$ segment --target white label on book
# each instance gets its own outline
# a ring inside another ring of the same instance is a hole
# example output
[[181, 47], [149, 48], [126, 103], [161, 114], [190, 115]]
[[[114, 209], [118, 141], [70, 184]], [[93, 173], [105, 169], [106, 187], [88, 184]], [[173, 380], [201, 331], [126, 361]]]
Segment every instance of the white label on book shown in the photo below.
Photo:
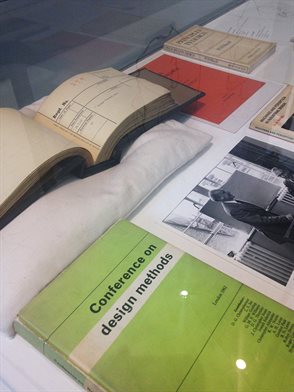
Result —
[[[184, 253], [178, 249], [170, 245], [166, 245], [157, 255], [138, 277], [122, 295], [119, 299], [102, 318], [82, 340], [70, 354], [69, 359], [83, 370], [84, 372], [89, 373], [94, 366], [133, 318], [175, 265]], [[118, 313], [123, 315], [122, 319], [112, 328], [113, 315]], [[132, 312], [124, 311], [124, 304], [132, 304]]]

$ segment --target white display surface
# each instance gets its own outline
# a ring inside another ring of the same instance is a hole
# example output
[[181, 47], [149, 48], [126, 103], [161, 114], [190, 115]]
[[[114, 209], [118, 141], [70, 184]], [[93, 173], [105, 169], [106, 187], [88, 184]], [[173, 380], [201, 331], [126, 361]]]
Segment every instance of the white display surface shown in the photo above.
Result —
[[[280, 83], [294, 83], [294, 44], [291, 40], [294, 35], [294, 24], [292, 23], [294, 15], [294, 4], [291, 0], [279, 2], [266, 0], [251, 0], [236, 9], [210, 23], [208, 27], [225, 30], [263, 39], [268, 39], [279, 42], [276, 53], [254, 71], [249, 77]], [[216, 163], [244, 136], [249, 136], [278, 146], [293, 151], [294, 145], [290, 143], [249, 130], [248, 126], [249, 121], [242, 127], [238, 133], [232, 134], [193, 118], [185, 119], [186, 124], [212, 135], [213, 139], [213, 146], [198, 161], [180, 171], [181, 181], [181, 186], [175, 190], [174, 184], [178, 182], [176, 175], [163, 185], [160, 190], [146, 200], [143, 206], [131, 217], [132, 221], [148, 228], [153, 217], [165, 216], [174, 206], [175, 199], [187, 194], [191, 189], [191, 183], [197, 184], [200, 179], [207, 173], [209, 167], [213, 168]], [[1, 334], [1, 382], [0, 387], [1, 391], [32, 392], [46, 391], [51, 392], [79, 391], [83, 389], [73, 381], [35, 349], [18, 336], [11, 339]], [[293, 308], [293, 275], [291, 284], [282, 293], [277, 285], [273, 284], [271, 295], [275, 295]], [[164, 194], [173, 188], [173, 197], [163, 207], [160, 201]], [[259, 278], [254, 283], [258, 288]], [[150, 222], [145, 220], [148, 213]], [[245, 268], [241, 274], [248, 273]], [[236, 271], [237, 278], [240, 271]], [[150, 216], [151, 206], [153, 212]]]

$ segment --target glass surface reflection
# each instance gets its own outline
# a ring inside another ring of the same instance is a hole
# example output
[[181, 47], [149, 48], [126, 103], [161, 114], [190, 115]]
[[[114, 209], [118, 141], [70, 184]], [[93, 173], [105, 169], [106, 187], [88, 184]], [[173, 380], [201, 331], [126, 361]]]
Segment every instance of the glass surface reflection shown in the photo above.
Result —
[[246, 367], [247, 366], [245, 361], [242, 359], [237, 359], [236, 362], [236, 367], [241, 370], [244, 370]]
[[182, 290], [180, 293], [181, 296], [185, 298], [187, 298], [188, 294], [189, 294], [187, 290]]

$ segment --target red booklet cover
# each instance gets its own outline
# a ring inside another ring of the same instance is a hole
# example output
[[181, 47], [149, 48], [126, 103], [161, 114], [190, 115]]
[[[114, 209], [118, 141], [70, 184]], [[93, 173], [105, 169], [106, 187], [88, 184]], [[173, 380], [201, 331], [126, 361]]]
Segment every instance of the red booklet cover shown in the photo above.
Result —
[[220, 124], [223, 121], [253, 95], [258, 90], [266, 83], [226, 72], [167, 55], [163, 55], [143, 66], [151, 71], [204, 92], [206, 95], [183, 110], [189, 114], [216, 124]]

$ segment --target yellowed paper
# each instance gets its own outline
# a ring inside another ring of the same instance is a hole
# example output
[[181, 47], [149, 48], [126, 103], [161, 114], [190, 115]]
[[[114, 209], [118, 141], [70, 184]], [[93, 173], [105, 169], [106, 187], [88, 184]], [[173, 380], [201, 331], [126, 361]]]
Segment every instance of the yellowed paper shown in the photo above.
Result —
[[19, 187], [24, 186], [23, 182], [30, 176], [34, 176], [38, 167], [40, 176], [43, 168], [39, 168], [50, 160], [58, 161], [58, 157], [62, 152], [62, 156], [71, 155], [78, 146], [42, 126], [31, 119], [26, 117], [16, 110], [12, 109], [0, 109], [0, 159], [1, 175], [0, 198], [1, 208], [6, 199]]
[[41, 107], [35, 119], [40, 121], [60, 132], [64, 136], [76, 141], [80, 145], [86, 147], [96, 159], [99, 151], [112, 133], [116, 130], [118, 126], [132, 114], [148, 105], [156, 99], [169, 93], [169, 90], [149, 82], [143, 79], [136, 78], [111, 68], [107, 68], [98, 71], [77, 75], [66, 81], [50, 94]]

